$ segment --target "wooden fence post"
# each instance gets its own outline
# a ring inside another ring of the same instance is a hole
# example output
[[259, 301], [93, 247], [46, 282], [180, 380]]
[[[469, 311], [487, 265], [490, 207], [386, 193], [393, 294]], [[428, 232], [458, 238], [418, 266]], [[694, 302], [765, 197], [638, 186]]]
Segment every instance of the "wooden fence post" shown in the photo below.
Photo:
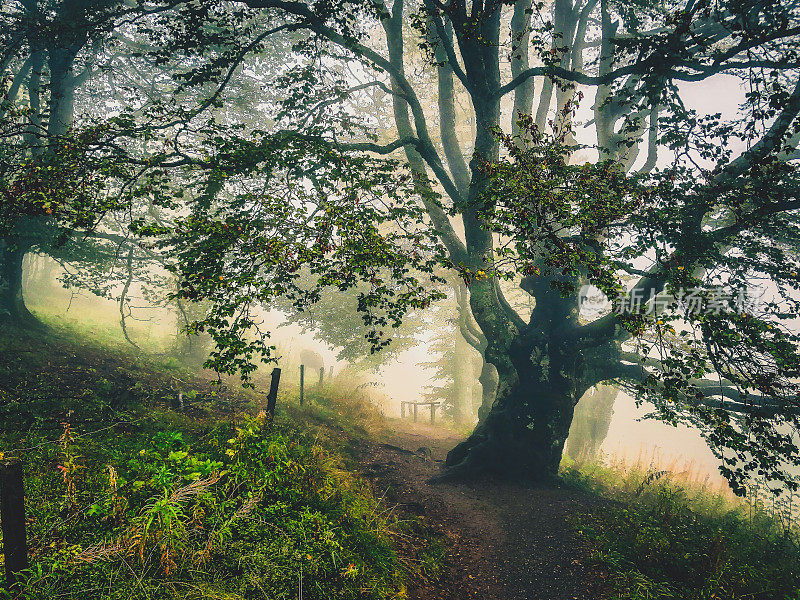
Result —
[[304, 383], [305, 369], [305, 365], [301, 364], [300, 367], [300, 396], [299, 403], [302, 407], [304, 400]]
[[324, 377], [325, 371], [324, 367], [320, 367], [319, 372], [319, 387], [322, 387], [324, 382]]
[[270, 389], [267, 398], [267, 411], [271, 417], [274, 417], [280, 380], [281, 370], [280, 368], [273, 368]]
[[2, 527], [4, 556], [7, 586], [9, 590], [18, 583], [18, 574], [29, 567], [26, 532], [23, 477], [22, 464], [16, 461], [0, 463], [0, 523]]

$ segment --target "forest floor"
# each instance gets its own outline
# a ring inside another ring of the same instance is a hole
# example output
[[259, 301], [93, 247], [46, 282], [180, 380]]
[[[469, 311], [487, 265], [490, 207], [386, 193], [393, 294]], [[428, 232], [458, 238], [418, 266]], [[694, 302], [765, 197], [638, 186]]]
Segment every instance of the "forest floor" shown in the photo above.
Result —
[[441, 577], [432, 582], [409, 582], [409, 598], [423, 600], [591, 600], [600, 597], [601, 574], [593, 571], [571, 521], [577, 513], [590, 513], [602, 506], [601, 498], [563, 487], [501, 481], [483, 481], [472, 483], [428, 483], [429, 478], [439, 473], [446, 452], [462, 439], [450, 430], [392, 419], [386, 443], [363, 441], [356, 452], [363, 474], [373, 482], [377, 494], [404, 512], [420, 516], [441, 535], [447, 550]]
[[[314, 495], [271, 505], [280, 513], [281, 527], [270, 526], [257, 537], [262, 557], [244, 572], [228, 572], [250, 539], [237, 534], [220, 546], [210, 569], [187, 568], [179, 580], [197, 590], [196, 598], [253, 597], [251, 593], [219, 595], [265, 578], [269, 598], [297, 598], [293, 578], [284, 578], [271, 561], [278, 556], [287, 570], [313, 563], [318, 581], [329, 587], [314, 598], [350, 598], [369, 584], [375, 598], [395, 598], [406, 588], [410, 600], [598, 600], [604, 598], [751, 598], [755, 600], [800, 600], [800, 538], [772, 513], [754, 511], [678, 475], [654, 478], [652, 465], [623, 471], [601, 465], [564, 469], [560, 485], [483, 480], [472, 483], [428, 483], [440, 470], [447, 452], [463, 438], [449, 429], [384, 418], [354, 382], [335, 379], [324, 387], [308, 390], [304, 407], [297, 408], [298, 391], [291, 381], [283, 382], [275, 444], [298, 455], [292, 461], [319, 469], [319, 456], [330, 457], [336, 477], [369, 479], [372, 486], [339, 486], [348, 493], [323, 503], [329, 524], [352, 512], [347, 528], [336, 525], [329, 532], [360, 566], [356, 578], [329, 554], [307, 546], [305, 509], [321, 506]], [[104, 536], [125, 535], [155, 498], [155, 472], [183, 478], [176, 466], [228, 460], [224, 451], [231, 432], [263, 407], [266, 376], [257, 379], [257, 390], [242, 390], [234, 380], [213, 387], [210, 373], [195, 374], [171, 357], [132, 353], [129, 347], [67, 328], [52, 328], [35, 334], [0, 328], [0, 452], [23, 458], [28, 467], [26, 484], [31, 510], [31, 547], [43, 575], [34, 584], [49, 592], [29, 597], [86, 597], [84, 582], [97, 580], [99, 571], [80, 577], [63, 548], [92, 548]], [[65, 478], [59, 467], [79, 460], [78, 500], [101, 511], [110, 509], [96, 498], [108, 498], [107, 467], [113, 466], [144, 487], [121, 497], [130, 507], [115, 520], [80, 511], [80, 518], [64, 521]], [[153, 562], [142, 564], [141, 574], [114, 560], [97, 565], [88, 561], [80, 568], [105, 570], [113, 591], [136, 598], [174, 598], [175, 577], [166, 578]], [[297, 483], [289, 478], [275, 488], [289, 493]], [[178, 390], [183, 390], [187, 406], [176, 411]], [[231, 500], [230, 492], [219, 486], [216, 498]], [[74, 443], [64, 446], [67, 419]], [[171, 441], [167, 451], [156, 444], [161, 437]]]
[[[429, 478], [438, 473], [448, 450], [462, 439], [450, 429], [382, 418], [375, 431], [357, 431], [345, 433], [363, 475], [373, 483], [374, 494], [387, 506], [397, 506], [400, 515], [420, 516], [445, 547], [439, 577], [419, 577], [408, 582], [409, 598], [423, 600], [578, 600], [598, 599], [601, 576], [587, 567], [586, 554], [575, 532], [573, 516], [600, 507], [604, 503], [600, 498], [567, 488], [519, 483], [483, 481], [469, 484], [428, 483]], [[31, 338], [0, 335], [0, 401], [5, 386], [25, 402], [10, 404], [0, 413], [3, 419], [18, 420], [20, 431], [37, 419], [44, 420], [39, 426], [56, 430], [63, 413], [77, 411], [71, 420], [80, 431], [98, 429], [109, 419], [104, 398], [140, 406], [146, 415], [148, 405], [168, 407], [174, 396], [173, 384], [187, 376], [179, 369], [172, 373], [144, 356], [135, 359], [124, 352], [73, 342], [71, 338], [48, 334]], [[212, 398], [206, 376], [189, 377], [199, 399], [212, 400], [216, 407], [234, 416], [247, 406], [247, 397], [240, 397], [233, 386]], [[314, 413], [297, 412], [292, 419], [307, 418]], [[341, 417], [328, 424], [336, 429], [343, 424]], [[58, 401], [46, 392], [58, 390]]]

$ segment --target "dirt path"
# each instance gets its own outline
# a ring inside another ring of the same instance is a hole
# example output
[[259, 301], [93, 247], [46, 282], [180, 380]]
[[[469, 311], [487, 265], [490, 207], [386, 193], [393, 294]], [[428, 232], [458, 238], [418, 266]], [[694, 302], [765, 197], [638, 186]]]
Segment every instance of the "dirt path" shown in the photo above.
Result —
[[472, 484], [428, 484], [427, 480], [438, 472], [448, 450], [460, 440], [450, 431], [434, 427], [392, 420], [393, 432], [385, 444], [367, 443], [360, 450], [360, 462], [364, 475], [372, 480], [379, 492], [383, 492], [387, 501], [398, 504], [400, 510], [422, 516], [430, 526], [440, 530], [446, 543], [448, 555], [442, 577], [436, 583], [410, 582], [409, 598], [423, 600], [591, 600], [598, 598], [597, 587], [598, 578], [585, 564], [585, 556], [569, 523], [569, 517], [577, 512], [588, 512], [598, 507], [598, 500], [574, 491], [558, 488], [503, 482], [483, 482]]

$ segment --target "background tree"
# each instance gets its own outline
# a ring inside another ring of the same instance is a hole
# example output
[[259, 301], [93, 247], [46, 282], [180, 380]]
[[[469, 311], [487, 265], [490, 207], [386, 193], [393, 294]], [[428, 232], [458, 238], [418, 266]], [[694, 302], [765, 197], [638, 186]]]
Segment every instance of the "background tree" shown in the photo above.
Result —
[[427, 312], [427, 329], [433, 337], [430, 347], [431, 352], [436, 356], [435, 360], [420, 363], [420, 366], [434, 369], [434, 384], [429, 385], [425, 396], [432, 401], [442, 401], [444, 405], [444, 413], [450, 416], [456, 425], [471, 425], [484, 403], [483, 388], [479, 379], [484, 363], [480, 350], [481, 344], [476, 337], [471, 340], [479, 344], [479, 348], [475, 348], [462, 332], [466, 326], [462, 321], [470, 314], [468, 307], [464, 307], [466, 291], [462, 281], [451, 282], [449, 301], [438, 303]]
[[[7, 161], [7, 185], [22, 181], [21, 173], [32, 168], [56, 169], [59, 161], [52, 158], [70, 141], [60, 141], [68, 132], [73, 122], [76, 88], [87, 79], [92, 69], [91, 61], [79, 57], [85, 46], [100, 42], [106, 33], [110, 18], [108, 12], [115, 2], [84, 2], [77, 0], [50, 3], [26, 0], [6, 4], [2, 10], [4, 38], [2, 65], [5, 102], [1, 117], [26, 124], [13, 138], [7, 136], [6, 141], [16, 143], [15, 165]], [[59, 227], [53, 227], [51, 216], [59, 211], [55, 202], [38, 210], [6, 196], [0, 253], [1, 279], [0, 313], [19, 323], [36, 323], [24, 303], [22, 287], [22, 267], [25, 254], [34, 247], [43, 247], [58, 239]], [[63, 183], [80, 183], [67, 176]], [[56, 184], [54, 177], [41, 183]], [[75, 167], [66, 163], [65, 168]]]
[[[284, 320], [278, 327], [294, 324], [300, 326], [303, 332], [313, 334], [315, 338], [336, 350], [338, 360], [346, 362], [358, 369], [375, 370], [395, 359], [404, 351], [419, 343], [428, 325], [419, 310], [409, 313], [397, 328], [393, 328], [390, 343], [379, 352], [372, 352], [372, 345], [369, 340], [369, 328], [365, 326], [357, 310], [359, 295], [368, 291], [369, 287], [365, 283], [343, 291], [335, 288], [323, 287], [319, 292], [319, 299], [312, 304], [299, 310], [286, 298], [276, 298], [270, 305], [270, 309], [281, 311]], [[298, 277], [298, 284], [309, 290], [316, 289], [320, 279], [311, 276], [305, 268]]]
[[600, 449], [608, 434], [613, 414], [613, 407], [619, 393], [618, 387], [612, 385], [598, 385], [587, 392], [575, 407], [573, 419], [565, 447], [565, 454], [576, 461], [598, 458]]

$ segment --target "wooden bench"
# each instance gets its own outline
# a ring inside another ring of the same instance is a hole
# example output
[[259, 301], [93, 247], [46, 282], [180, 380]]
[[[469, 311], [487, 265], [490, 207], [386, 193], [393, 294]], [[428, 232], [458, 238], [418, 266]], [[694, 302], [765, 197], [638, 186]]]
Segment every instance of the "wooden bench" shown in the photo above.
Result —
[[411, 408], [413, 406], [413, 420], [415, 423], [418, 419], [418, 410], [419, 406], [428, 406], [430, 410], [430, 416], [431, 424], [435, 424], [435, 412], [437, 407], [442, 404], [440, 401], [422, 401], [418, 402], [410, 401], [400, 401], [401, 409], [401, 418], [405, 418], [406, 414], [406, 408], [408, 407], [410, 413], [412, 413]]

